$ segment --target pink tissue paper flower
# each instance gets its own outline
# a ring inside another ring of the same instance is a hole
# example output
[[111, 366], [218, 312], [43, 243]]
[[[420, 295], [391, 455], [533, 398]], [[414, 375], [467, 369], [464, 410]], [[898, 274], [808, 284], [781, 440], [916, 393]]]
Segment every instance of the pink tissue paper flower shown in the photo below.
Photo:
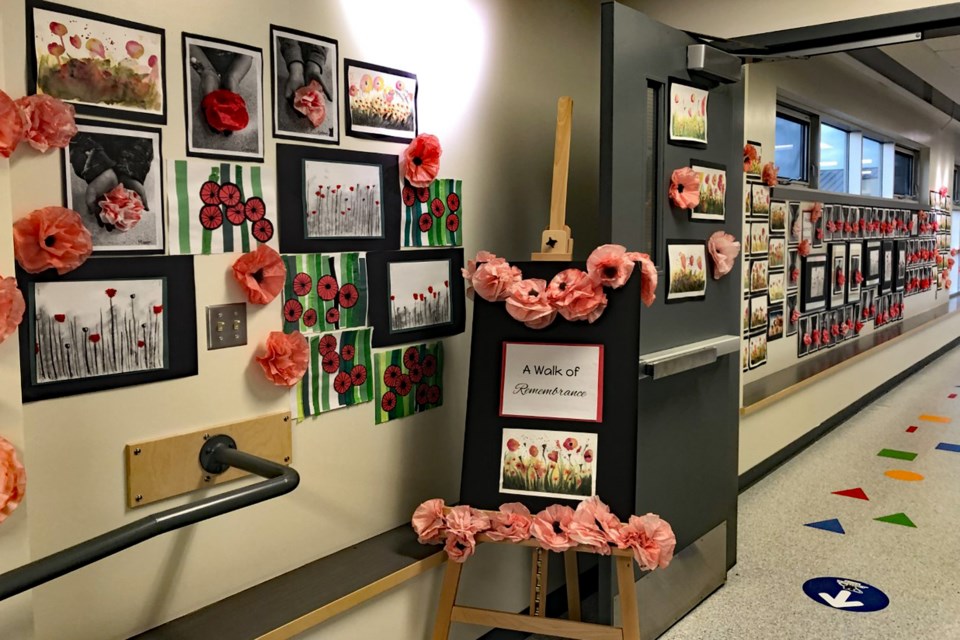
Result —
[[533, 518], [528, 508], [521, 503], [515, 502], [501, 505], [499, 512], [491, 517], [491, 529], [486, 533], [492, 541], [500, 541], [521, 542], [530, 538]]
[[607, 298], [601, 286], [593, 281], [586, 273], [578, 269], [572, 268], [559, 272], [551, 281], [547, 290], [547, 296], [552, 306], [568, 321], [587, 320], [590, 324], [597, 320], [606, 308]]
[[466, 561], [475, 551], [476, 543], [475, 536], [489, 529], [491, 525], [490, 519], [481, 512], [465, 505], [460, 505], [450, 509], [445, 519], [445, 523], [447, 528], [444, 549], [452, 561], [459, 563]]
[[723, 231], [717, 231], [712, 234], [708, 240], [707, 245], [708, 250], [713, 262], [713, 275], [714, 279], [719, 279], [731, 271], [739, 254], [741, 246], [739, 242], [730, 234]]
[[77, 212], [58, 206], [52, 206], [39, 209], [16, 221], [13, 226], [14, 244], [14, 251], [17, 262], [27, 273], [37, 273], [54, 267], [61, 276], [80, 266], [92, 254], [92, 236], [83, 224], [80, 216]]
[[764, 184], [771, 187], [777, 185], [778, 173], [779, 168], [775, 166], [773, 162], [767, 162], [762, 169], [762, 180]]
[[400, 173], [413, 187], [426, 188], [435, 180], [439, 172], [442, 149], [438, 138], [430, 134], [420, 134], [407, 146], [400, 156]]
[[578, 544], [591, 547], [598, 553], [602, 555], [610, 555], [610, 543], [616, 544], [622, 524], [605, 503], [596, 495], [581, 502], [577, 507], [573, 520], [569, 526], [569, 537]]
[[129, 231], [137, 225], [142, 217], [144, 206], [139, 194], [119, 184], [110, 191], [104, 195], [100, 203], [100, 219], [105, 223], [111, 225], [120, 231]]
[[8, 440], [0, 437], [0, 524], [17, 508], [24, 498], [26, 489], [26, 475], [24, 467], [17, 457], [14, 447]]
[[419, 505], [413, 514], [411, 524], [418, 537], [418, 541], [422, 544], [439, 544], [446, 527], [443, 511], [445, 504], [442, 499], [430, 499]]
[[648, 254], [633, 251], [630, 255], [635, 262], [639, 262], [641, 267], [641, 300], [646, 307], [650, 307], [655, 300], [658, 281], [658, 276], [656, 267]]
[[546, 296], [547, 285], [546, 281], [541, 279], [527, 279], [519, 282], [513, 287], [512, 292], [506, 300], [506, 311], [515, 319], [523, 323], [531, 329], [541, 329], [550, 325], [555, 319], [557, 312], [551, 305]]
[[292, 387], [304, 376], [310, 357], [310, 351], [307, 339], [298, 331], [287, 334], [280, 331], [273, 331], [268, 336], [266, 342], [266, 353], [256, 356], [257, 361], [260, 365], [266, 377], [276, 385]]
[[22, 97], [15, 102], [20, 109], [23, 123], [23, 139], [35, 149], [41, 152], [45, 152], [51, 148], [65, 148], [77, 132], [74, 107], [57, 99], [45, 94]]
[[0, 157], [9, 158], [23, 138], [24, 124], [19, 106], [4, 92], [0, 89]]
[[521, 281], [522, 275], [519, 269], [510, 265], [505, 259], [494, 257], [492, 259], [477, 265], [471, 279], [472, 290], [483, 299], [491, 302], [505, 300], [511, 295], [515, 285]]
[[12, 277], [0, 278], [0, 343], [16, 331], [22, 320], [25, 309], [25, 302], [22, 294], [17, 285], [16, 279]]
[[295, 91], [293, 105], [294, 109], [305, 116], [311, 123], [314, 127], [318, 127], [322, 124], [326, 117], [326, 109], [325, 98], [322, 90], [319, 84], [316, 80], [312, 80], [309, 84], [300, 88]]
[[533, 537], [538, 540], [543, 548], [556, 552], [563, 552], [577, 545], [569, 536], [569, 527], [573, 520], [575, 513], [573, 509], [567, 506], [559, 505], [551, 505], [536, 515], [531, 528]]
[[618, 543], [618, 547], [622, 549], [631, 549], [639, 566], [647, 571], [667, 567], [672, 559], [676, 543], [676, 538], [669, 523], [659, 518], [656, 514], [649, 513], [643, 516], [631, 516], [628, 522], [621, 529]]
[[798, 248], [798, 254], [802, 257], [808, 256], [811, 251], [811, 244], [808, 239], [804, 239], [799, 243]]
[[634, 273], [636, 253], [628, 253], [623, 245], [606, 244], [598, 247], [588, 257], [586, 265], [588, 273], [593, 280], [604, 286], [616, 289], [622, 287]]
[[700, 203], [700, 186], [698, 174], [689, 167], [683, 167], [673, 171], [671, 178], [671, 183], [668, 191], [668, 195], [672, 203], [677, 207], [681, 209], [693, 209]]

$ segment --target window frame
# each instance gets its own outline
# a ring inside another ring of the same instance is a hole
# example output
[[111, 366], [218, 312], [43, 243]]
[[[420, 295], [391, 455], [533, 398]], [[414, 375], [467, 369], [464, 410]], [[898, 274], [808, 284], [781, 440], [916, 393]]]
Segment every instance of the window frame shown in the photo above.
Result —
[[[893, 182], [894, 186], [893, 191], [893, 197], [906, 200], [917, 200], [919, 190], [918, 169], [920, 158], [919, 151], [899, 144], [895, 144], [894, 149], [894, 155]], [[911, 192], [907, 194], [898, 194], [896, 191], [896, 155], [902, 155], [910, 158], [910, 188]]]
[[[802, 174], [798, 179], [789, 178], [790, 184], [811, 185], [814, 173], [811, 169], [812, 145], [811, 139], [813, 134], [812, 118], [810, 114], [796, 109], [791, 106], [778, 101], [776, 109], [776, 118], [781, 118], [801, 125], [804, 139], [801, 149], [802, 156], [801, 160]], [[774, 160], [776, 156], [776, 140], [774, 140]]]
[[871, 131], [860, 130], [860, 161], [858, 171], [860, 190], [859, 194], [849, 194], [863, 196], [863, 173], [864, 167], [863, 161], [864, 153], [864, 146], [868, 140], [879, 146], [879, 173], [878, 177], [881, 196], [877, 196], [866, 193], [867, 197], [883, 197], [883, 187], [885, 180], [884, 168], [886, 164], [884, 161], [884, 150], [885, 146], [888, 142], [875, 135]]
[[[849, 192], [849, 186], [851, 179], [851, 156], [855, 155], [853, 147], [855, 146], [860, 147], [853, 140], [859, 141], [856, 136], [858, 132], [852, 129], [847, 123], [828, 117], [821, 117], [818, 123], [816, 157], [816, 163], [818, 175], [818, 189], [832, 193], [840, 193], [848, 195], [860, 195]], [[824, 125], [843, 132], [846, 137], [845, 139], [846, 151], [844, 155], [844, 179], [845, 187], [843, 191], [833, 191], [822, 187], [819, 180], [820, 174], [820, 165], [822, 160], [821, 153], [822, 128]], [[858, 152], [857, 157], [860, 157]]]

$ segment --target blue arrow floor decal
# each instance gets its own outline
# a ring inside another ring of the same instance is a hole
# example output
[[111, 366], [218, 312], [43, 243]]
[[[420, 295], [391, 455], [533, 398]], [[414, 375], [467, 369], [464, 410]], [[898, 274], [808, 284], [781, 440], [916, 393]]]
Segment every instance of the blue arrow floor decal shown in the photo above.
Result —
[[837, 518], [827, 520], [809, 523], [806, 523], [805, 526], [841, 534], [845, 534], [845, 531]]

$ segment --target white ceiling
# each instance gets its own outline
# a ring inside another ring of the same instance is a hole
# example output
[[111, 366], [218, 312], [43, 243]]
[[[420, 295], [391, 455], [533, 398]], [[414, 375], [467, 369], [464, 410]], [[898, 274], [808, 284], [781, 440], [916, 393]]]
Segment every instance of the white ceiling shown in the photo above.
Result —
[[891, 57], [956, 102], [960, 102], [960, 36], [949, 37], [882, 47], [883, 52]]
[[[931, 49], [945, 62], [954, 69], [960, 70], [960, 36], [949, 36], [951, 37], [941, 38], [925, 41], [925, 44]], [[956, 80], [960, 83], [960, 77]]]

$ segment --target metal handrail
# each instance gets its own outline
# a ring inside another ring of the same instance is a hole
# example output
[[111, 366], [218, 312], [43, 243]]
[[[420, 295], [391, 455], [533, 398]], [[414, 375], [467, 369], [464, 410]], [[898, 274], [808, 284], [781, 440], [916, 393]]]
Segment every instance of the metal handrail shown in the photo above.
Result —
[[200, 454], [206, 470], [208, 461], [223, 470], [232, 466], [262, 477], [267, 480], [195, 502], [154, 514], [8, 572], [0, 574], [0, 601], [33, 588], [159, 535], [277, 497], [287, 494], [296, 488], [301, 478], [294, 469], [233, 448], [232, 439], [205, 444]]

